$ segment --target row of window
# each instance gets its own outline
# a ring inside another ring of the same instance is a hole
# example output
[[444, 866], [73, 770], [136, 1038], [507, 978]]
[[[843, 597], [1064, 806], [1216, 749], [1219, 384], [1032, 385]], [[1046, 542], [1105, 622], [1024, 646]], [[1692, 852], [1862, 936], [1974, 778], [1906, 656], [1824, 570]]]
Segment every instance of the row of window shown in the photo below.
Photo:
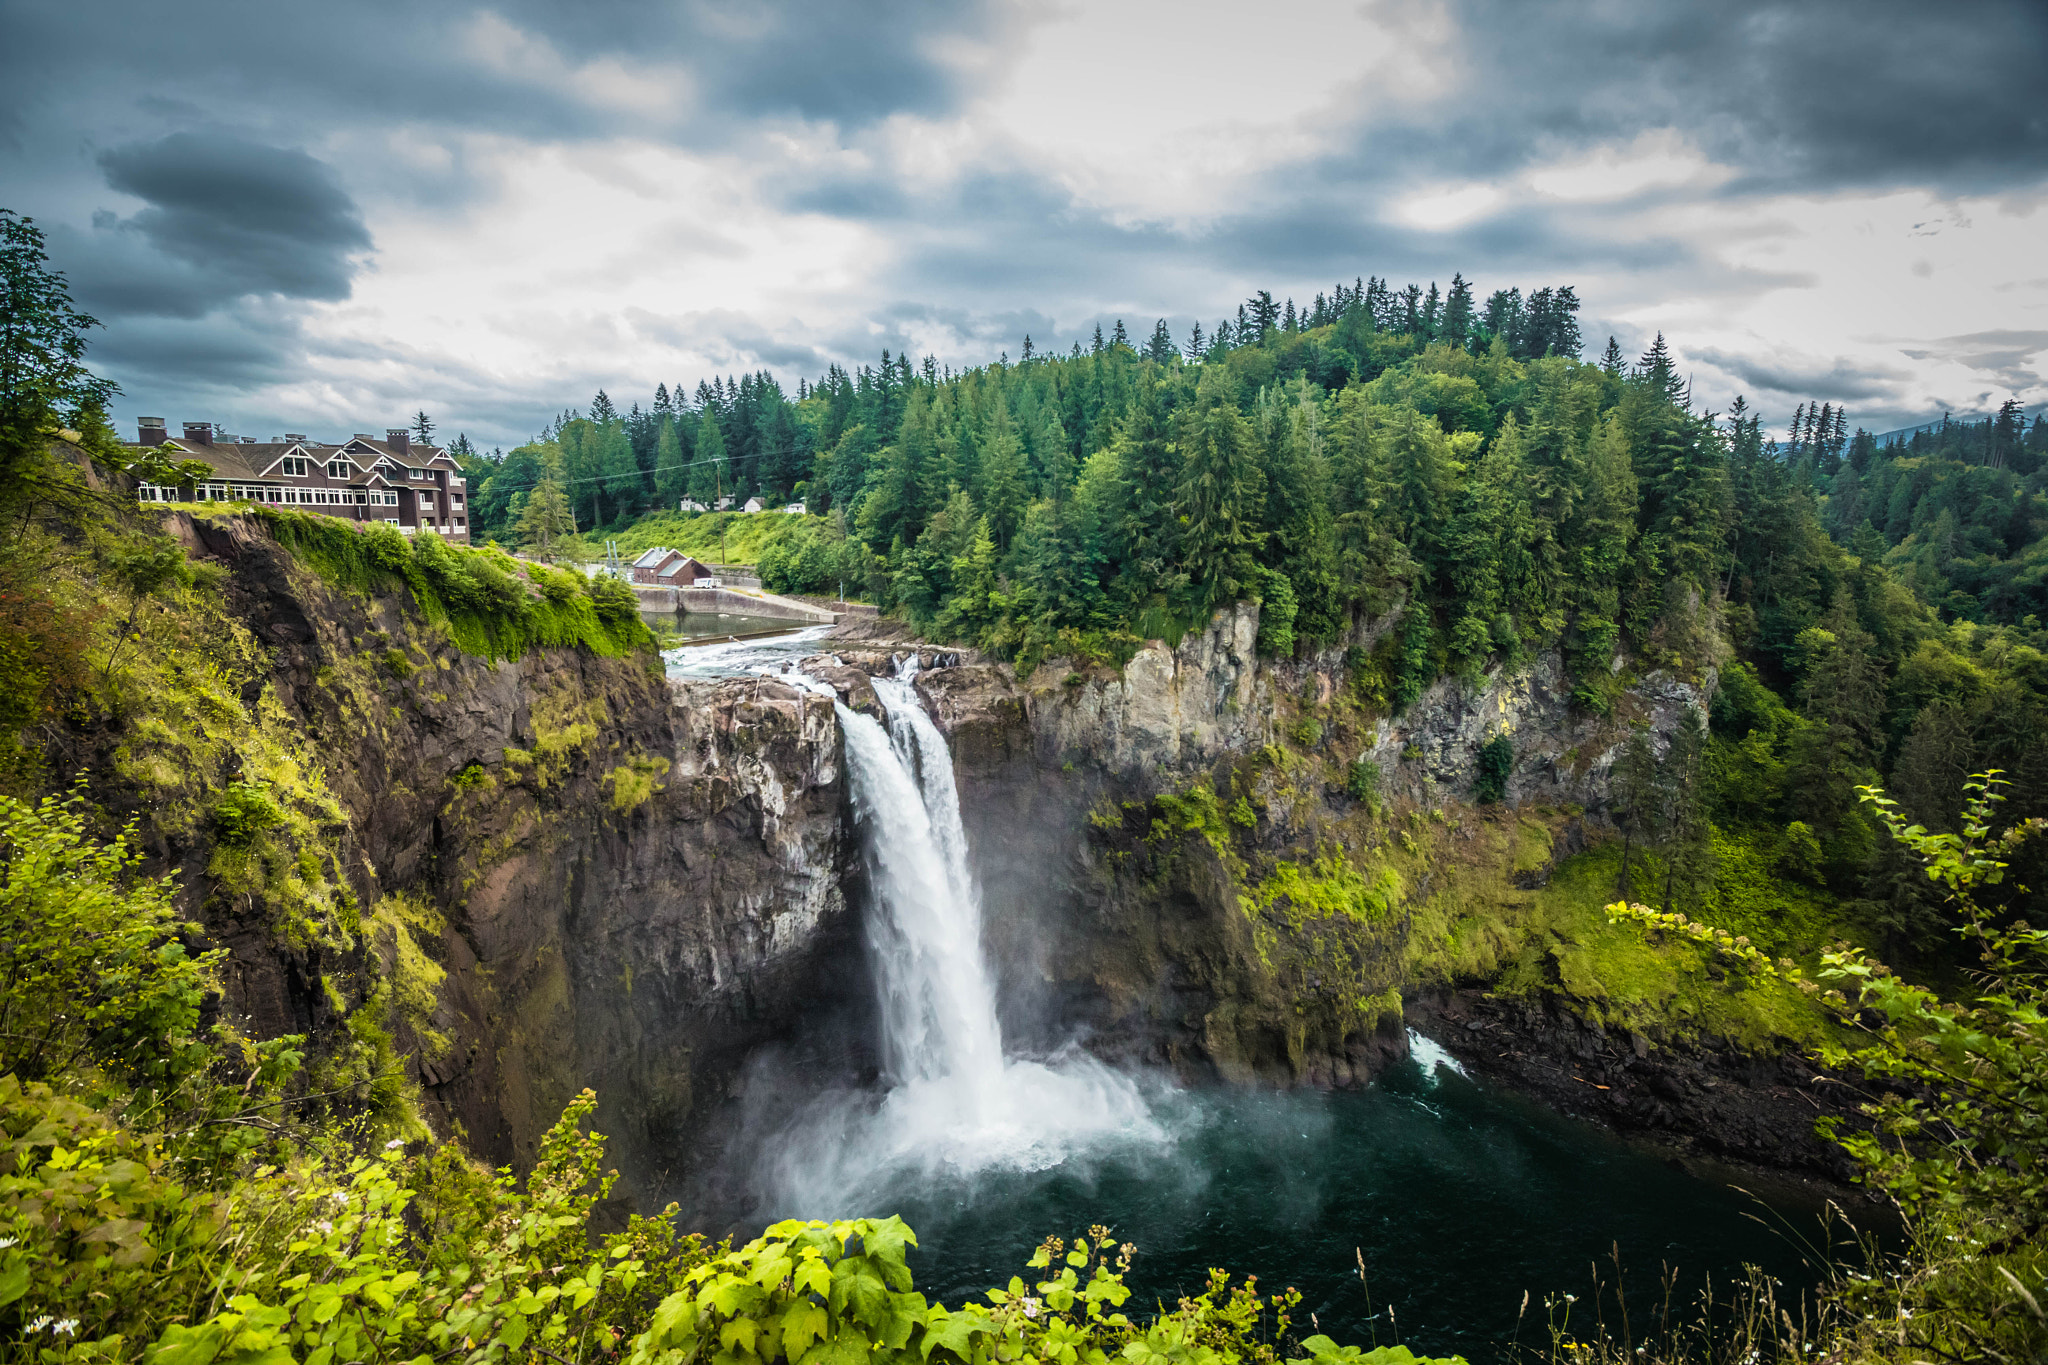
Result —
[[[300, 478], [308, 477], [313, 462], [303, 457], [284, 457], [281, 461], [283, 477]], [[347, 480], [355, 471], [355, 466], [347, 458], [328, 461], [325, 467], [327, 476], [336, 479]], [[429, 482], [434, 478], [431, 470], [419, 468], [406, 468], [403, 472], [408, 479], [419, 482]]]
[[[276, 504], [341, 506], [399, 506], [399, 496], [395, 491], [334, 489], [293, 489], [259, 485], [236, 485], [210, 483], [195, 486], [188, 495], [178, 489], [145, 484], [138, 489], [138, 500], [148, 502], [218, 501], [234, 500]], [[431, 506], [431, 498], [422, 496], [422, 506]]]

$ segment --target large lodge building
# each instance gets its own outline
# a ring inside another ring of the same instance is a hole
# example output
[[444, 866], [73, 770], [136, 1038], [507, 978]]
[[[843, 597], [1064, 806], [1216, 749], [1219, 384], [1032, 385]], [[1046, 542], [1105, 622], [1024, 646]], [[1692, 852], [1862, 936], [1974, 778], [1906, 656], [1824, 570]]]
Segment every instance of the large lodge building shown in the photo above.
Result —
[[167, 447], [212, 467], [212, 477], [179, 489], [143, 484], [137, 494], [143, 502], [242, 501], [277, 504], [363, 523], [388, 522], [409, 536], [424, 530], [468, 542], [466, 483], [456, 462], [441, 448], [415, 443], [406, 429], [389, 429], [382, 440], [361, 432], [339, 445], [314, 441], [302, 434], [289, 434], [267, 443], [216, 432], [209, 423], [185, 423], [181, 438], [171, 438], [162, 418], [139, 418], [139, 447]]

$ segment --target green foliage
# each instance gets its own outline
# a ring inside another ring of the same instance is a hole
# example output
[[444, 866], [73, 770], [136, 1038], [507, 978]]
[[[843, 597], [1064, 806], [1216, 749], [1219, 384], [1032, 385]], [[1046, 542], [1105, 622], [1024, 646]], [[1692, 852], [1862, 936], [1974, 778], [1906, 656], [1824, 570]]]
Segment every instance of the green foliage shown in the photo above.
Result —
[[205, 1059], [190, 1041], [216, 954], [194, 960], [180, 941], [169, 881], [144, 881], [135, 872], [144, 855], [133, 847], [134, 826], [106, 844], [88, 836], [82, 796], [48, 797], [33, 805], [0, 796], [0, 1071], [32, 1082], [95, 1069], [126, 1085], [172, 1086]]
[[1370, 805], [1376, 805], [1383, 776], [1378, 764], [1369, 759], [1358, 758], [1346, 766], [1344, 790], [1347, 796], [1356, 801]]
[[1995, 1238], [2038, 1238], [2048, 1229], [2048, 1116], [2039, 1105], [2048, 1077], [2048, 932], [2002, 921], [1979, 902], [1982, 892], [2003, 882], [2011, 858], [2024, 842], [2048, 830], [2048, 821], [2029, 819], [1992, 833], [2003, 782], [1995, 771], [1972, 777], [1959, 833], [1933, 833], [1904, 819], [1893, 799], [1868, 786], [1862, 793], [1893, 837], [1918, 859], [1955, 919], [1955, 931], [1976, 951], [1977, 983], [1967, 1003], [1949, 1002], [1850, 948], [1826, 953], [1818, 976], [1831, 987], [1824, 997], [1864, 1039], [1857, 1046], [1833, 1049], [1830, 1061], [1859, 1066], [1869, 1077], [1908, 1083], [1866, 1107], [1882, 1134], [1847, 1134], [1840, 1138], [1874, 1182], [1882, 1185], [1917, 1217], [1966, 1218]]
[[1877, 1087], [1860, 1107], [1872, 1126], [1853, 1130], [1830, 1117], [1820, 1125], [1905, 1214], [1914, 1243], [1913, 1261], [1882, 1277], [1851, 1276], [1839, 1290], [1847, 1303], [1913, 1359], [2036, 1359], [2048, 1344], [2048, 1318], [2029, 1284], [2042, 1284], [2048, 1219], [2048, 1119], [2039, 1102], [2048, 1085], [2048, 934], [1988, 911], [1979, 897], [2004, 881], [2013, 855], [2048, 826], [2037, 817], [1994, 831], [2003, 782], [1995, 771], [1970, 778], [1958, 833], [1936, 833], [1906, 820], [1894, 799], [1867, 785], [1860, 796], [1940, 892], [1957, 934], [1977, 952], [1968, 1001], [1950, 1001], [1845, 944], [1824, 951], [1810, 974], [1786, 958], [1773, 962], [1742, 936], [1639, 906], [1610, 906], [1613, 918], [1684, 935], [1752, 981], [1786, 975], [1832, 1010], [1843, 1034], [1820, 1040], [1819, 1054], [1829, 1065], [1859, 1069]]
[[1271, 873], [1251, 889], [1245, 913], [1279, 910], [1292, 926], [1305, 920], [1345, 918], [1361, 924], [1378, 922], [1388, 917], [1406, 892], [1403, 880], [1393, 866], [1381, 865], [1370, 880], [1360, 872], [1339, 848], [1323, 848], [1307, 866], [1286, 860], [1276, 862]]
[[1478, 749], [1473, 794], [1475, 801], [1481, 804], [1494, 804], [1504, 799], [1509, 778], [1512, 774], [1515, 757], [1514, 743], [1505, 733], [1496, 735]]
[[213, 813], [217, 840], [230, 848], [246, 848], [253, 843], [260, 832], [284, 822], [284, 813], [271, 798], [268, 785], [264, 783], [236, 781], [228, 785], [221, 800], [215, 805]]
[[62, 427], [82, 428], [101, 438], [92, 442], [98, 452], [113, 455], [113, 442], [104, 436], [104, 412], [118, 387], [94, 375], [85, 367], [86, 334], [98, 321], [74, 309], [65, 276], [48, 268], [43, 236], [32, 220], [0, 207], [0, 505], [13, 507], [23, 500], [72, 494], [72, 483], [49, 459], [48, 438]]
[[361, 532], [337, 519], [260, 507], [253, 512], [274, 537], [331, 584], [367, 594], [406, 590], [425, 620], [446, 626], [457, 645], [467, 653], [491, 659], [517, 659], [533, 648], [583, 647], [600, 656], [618, 657], [652, 645], [652, 636], [638, 616], [638, 602], [631, 589], [611, 578], [589, 578], [518, 561], [496, 549], [453, 546], [437, 535], [420, 535], [409, 541], [394, 528], [379, 524]]

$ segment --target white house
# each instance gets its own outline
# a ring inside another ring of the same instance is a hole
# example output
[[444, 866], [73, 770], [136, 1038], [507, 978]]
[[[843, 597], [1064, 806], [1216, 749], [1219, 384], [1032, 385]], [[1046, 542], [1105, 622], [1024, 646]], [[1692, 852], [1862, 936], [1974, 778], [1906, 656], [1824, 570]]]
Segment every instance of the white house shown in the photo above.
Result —
[[683, 512], [704, 512], [710, 510], [706, 505], [693, 499], [685, 498], [680, 501], [679, 510]]
[[749, 499], [742, 505], [741, 512], [749, 514], [758, 513], [764, 510], [764, 505], [759, 497], [754, 497]]
[[796, 502], [784, 506], [780, 509], [783, 514], [802, 515], [806, 510], [805, 504], [801, 502]]

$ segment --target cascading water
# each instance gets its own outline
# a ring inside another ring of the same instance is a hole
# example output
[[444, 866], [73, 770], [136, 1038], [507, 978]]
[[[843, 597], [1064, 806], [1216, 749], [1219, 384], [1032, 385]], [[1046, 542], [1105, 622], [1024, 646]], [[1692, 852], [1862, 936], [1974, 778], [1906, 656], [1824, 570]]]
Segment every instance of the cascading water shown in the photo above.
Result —
[[948, 749], [914, 689], [915, 657], [901, 676], [872, 680], [889, 714], [889, 727], [836, 701], [853, 801], [875, 900], [866, 925], [878, 989], [889, 1091], [876, 1104], [837, 1100], [796, 1127], [793, 1146], [774, 1165], [774, 1197], [811, 1217], [825, 1210], [856, 1211], [906, 1176], [967, 1175], [989, 1168], [1032, 1170], [1057, 1165], [1087, 1147], [1110, 1141], [1152, 1144], [1166, 1140], [1134, 1083], [1074, 1049], [1043, 1060], [1005, 1056], [991, 977], [982, 952], [980, 907]]

